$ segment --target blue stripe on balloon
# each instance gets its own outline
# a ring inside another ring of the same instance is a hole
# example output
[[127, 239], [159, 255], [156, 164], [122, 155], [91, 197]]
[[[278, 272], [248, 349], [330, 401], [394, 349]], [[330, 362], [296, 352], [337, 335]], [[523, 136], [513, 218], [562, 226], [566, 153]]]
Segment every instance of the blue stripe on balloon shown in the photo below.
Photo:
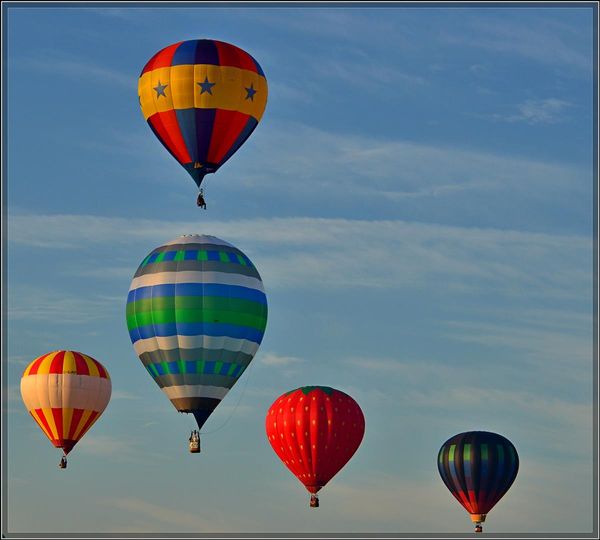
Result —
[[185, 251], [184, 252], [184, 260], [197, 260], [198, 250], [187, 250]]
[[219, 166], [223, 165], [239, 148], [246, 140], [252, 133], [258, 124], [258, 121], [251, 116], [250, 115], [245, 126], [237, 138], [224, 156], [219, 163]]
[[219, 57], [218, 53], [218, 49], [216, 45], [213, 40], [204, 39], [200, 40], [197, 40], [197, 46], [195, 58], [193, 64], [205, 64], [220, 65]]
[[458, 489], [460, 489], [460, 484], [455, 464], [454, 460], [449, 460], [449, 467], [454, 486]]
[[253, 328], [225, 323], [179, 323], [169, 323], [141, 326], [136, 329], [129, 332], [132, 343], [138, 342], [139, 336], [143, 339], [158, 337], [181, 336], [195, 336], [204, 335], [214, 337], [228, 337], [238, 339], [243, 339], [260, 344], [263, 338], [264, 332]]
[[[472, 478], [472, 474], [471, 451], [472, 445], [465, 444], [463, 448], [463, 466], [465, 479], [467, 487], [467, 491], [472, 491], [474, 490]], [[468, 448], [468, 452], [464, 451]]]
[[198, 154], [197, 149], [196, 122], [195, 111], [194, 107], [189, 109], [175, 109], [178, 125], [184, 140], [187, 150], [193, 163], [200, 162], [202, 161]]
[[194, 374], [197, 373], [197, 365], [196, 361], [186, 361], [185, 364], [185, 372], [190, 374]]
[[214, 370], [216, 362], [214, 361], [206, 361], [204, 365], [204, 369], [203, 373], [206, 374], [214, 374]]
[[210, 261], [220, 261], [219, 251], [210, 250], [207, 250], [207, 259]]
[[177, 251], [169, 251], [164, 253], [164, 256], [161, 262], [172, 261], [174, 260], [177, 253]]
[[197, 43], [196, 40], [189, 40], [181, 43], [175, 52], [172, 59], [171, 64], [173, 66], [177, 65], [194, 64], [194, 61], [196, 54]]
[[[199, 162], [206, 166], [207, 162], [210, 145], [216, 112], [216, 109], [194, 109], [195, 119], [195, 135], [197, 143], [197, 153]], [[211, 163], [210, 166], [215, 165]]]
[[[136, 292], [135, 290], [130, 292], [128, 296], [128, 302], [129, 302], [131, 297], [131, 301], [135, 301], [136, 299]], [[134, 335], [136, 339], [136, 341], [142, 338], [141, 337], [139, 333], [139, 331], [135, 328], [134, 327], [131, 331]]]
[[[480, 474], [480, 478], [485, 479], [489, 478], [488, 477], [489, 463], [489, 456], [487, 446], [489, 445], [485, 444], [481, 444], [482, 449], [485, 445], [486, 448], [485, 457], [482, 455], [480, 463], [481, 470]], [[483, 450], [479, 453], [483, 454]]]
[[171, 66], [189, 64], [204, 64], [219, 65], [219, 60], [216, 46], [212, 40], [190, 40], [182, 43], [177, 49], [173, 57]]
[[127, 303], [150, 298], [181, 296], [208, 296], [227, 297], [248, 300], [267, 305], [265, 293], [259, 290], [241, 286], [209, 283], [205, 284], [199, 283], [180, 283], [178, 284], [166, 284], [142, 287], [129, 291]]

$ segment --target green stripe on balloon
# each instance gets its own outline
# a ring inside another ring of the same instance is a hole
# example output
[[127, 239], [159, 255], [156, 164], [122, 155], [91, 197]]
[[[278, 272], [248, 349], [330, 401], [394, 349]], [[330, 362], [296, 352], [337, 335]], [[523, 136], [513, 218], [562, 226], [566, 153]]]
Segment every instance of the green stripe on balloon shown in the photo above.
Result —
[[463, 448], [463, 460], [466, 461], [470, 461], [471, 451], [471, 445], [469, 444], [465, 444]]
[[253, 328], [262, 332], [266, 327], [266, 316], [241, 313], [237, 313], [225, 310], [214, 310], [194, 309], [178, 310], [155, 310], [147, 312], [134, 313], [127, 318], [127, 326], [130, 331], [136, 328], [145, 326], [174, 323], [213, 323], [228, 324]]
[[207, 309], [237, 311], [260, 316], [266, 316], [267, 308], [266, 304], [249, 300], [228, 297], [210, 296], [163, 296], [159, 297], [146, 298], [132, 302], [129, 302], [126, 306], [126, 316], [132, 316], [138, 314], [155, 310], [172, 309], [176, 307], [178, 309]]
[[488, 445], [486, 444], [482, 444], [480, 445], [481, 451], [481, 457], [482, 459], [487, 461], [489, 459], [488, 456]]

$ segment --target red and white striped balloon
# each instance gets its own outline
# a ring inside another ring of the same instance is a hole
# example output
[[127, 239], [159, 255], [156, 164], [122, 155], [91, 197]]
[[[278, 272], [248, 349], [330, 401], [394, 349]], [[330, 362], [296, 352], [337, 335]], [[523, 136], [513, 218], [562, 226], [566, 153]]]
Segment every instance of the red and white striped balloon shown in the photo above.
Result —
[[101, 363], [87, 355], [75, 351], [59, 350], [41, 356], [32, 361], [24, 371], [21, 381], [21, 394], [25, 407], [54, 446], [63, 449], [65, 455], [69, 453], [76, 444], [98, 419], [108, 404], [111, 394], [111, 381], [107, 370]]

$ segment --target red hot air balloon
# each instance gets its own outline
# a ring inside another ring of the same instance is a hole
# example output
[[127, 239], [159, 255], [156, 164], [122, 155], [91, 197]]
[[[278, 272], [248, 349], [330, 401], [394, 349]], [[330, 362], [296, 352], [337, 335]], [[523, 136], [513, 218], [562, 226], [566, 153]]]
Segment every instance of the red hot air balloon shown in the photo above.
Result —
[[365, 427], [364, 416], [358, 404], [348, 395], [341, 391], [325, 386], [306, 386], [283, 394], [273, 403], [267, 413], [265, 423], [267, 437], [274, 451], [287, 467], [300, 481], [311, 494], [310, 507], [319, 507], [317, 494], [344, 466], [356, 452], [363, 438]]
[[519, 467], [519, 459], [516, 449], [510, 441], [499, 434], [482, 431], [474, 431], [457, 434], [443, 444], [438, 454], [438, 470], [443, 481], [452, 494], [469, 513], [472, 521], [475, 525], [475, 532], [480, 533], [487, 514], [504, 495], [512, 485], [517, 475]]

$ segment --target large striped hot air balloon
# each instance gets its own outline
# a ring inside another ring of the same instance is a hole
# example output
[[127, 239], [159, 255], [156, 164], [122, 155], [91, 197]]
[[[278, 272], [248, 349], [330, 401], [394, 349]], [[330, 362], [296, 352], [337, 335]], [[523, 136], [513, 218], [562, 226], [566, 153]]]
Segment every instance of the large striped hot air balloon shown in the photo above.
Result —
[[108, 404], [111, 394], [111, 381], [107, 370], [101, 363], [89, 356], [75, 351], [60, 350], [40, 356], [28, 365], [23, 374], [20, 386], [23, 401], [28, 411], [54, 446], [63, 450], [64, 455], [61, 461], [61, 468], [66, 468], [66, 456], [98, 419]]
[[272, 404], [267, 413], [265, 423], [267, 437], [274, 451], [280, 459], [305, 487], [311, 495], [310, 507], [319, 507], [317, 494], [346, 464], [358, 449], [364, 435], [365, 423], [363, 413], [354, 399], [340, 390], [324, 386], [306, 386], [283, 394]]
[[232, 156], [251, 134], [261, 119], [266, 106], [268, 89], [264, 72], [256, 60], [245, 51], [233, 45], [218, 40], [200, 39], [179, 42], [166, 47], [154, 55], [143, 68], [138, 85], [139, 100], [143, 115], [153, 132], [170, 153], [188, 172], [199, 187], [205, 175], [216, 171]]
[[519, 459], [516, 449], [508, 439], [495, 433], [480, 431], [472, 431], [455, 435], [443, 444], [438, 454], [438, 469], [443, 481], [452, 494], [471, 516], [476, 532], [482, 532], [481, 523], [485, 521], [486, 515], [504, 495], [514, 482], [519, 468]]
[[200, 428], [246, 369], [262, 341], [267, 321], [267, 301], [259, 273], [247, 256], [234, 246], [213, 236], [203, 235], [185, 235], [154, 249], [143, 261], [136, 272], [129, 291], [126, 310], [128, 330], [135, 350], [147, 371], [167, 396], [178, 411], [193, 414]]

